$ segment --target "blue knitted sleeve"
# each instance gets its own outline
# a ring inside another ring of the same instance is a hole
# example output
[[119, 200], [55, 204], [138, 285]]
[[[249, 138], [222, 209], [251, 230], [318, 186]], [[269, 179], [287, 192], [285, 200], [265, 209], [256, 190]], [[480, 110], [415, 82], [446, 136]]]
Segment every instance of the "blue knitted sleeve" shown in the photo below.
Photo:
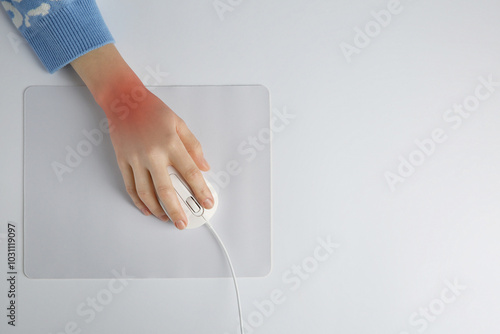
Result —
[[90, 51], [106, 44], [115, 42], [102, 17], [95, 0], [7, 0], [1, 2], [3, 7], [7, 11], [16, 27], [31, 46], [47, 70], [53, 73], [80, 56]]

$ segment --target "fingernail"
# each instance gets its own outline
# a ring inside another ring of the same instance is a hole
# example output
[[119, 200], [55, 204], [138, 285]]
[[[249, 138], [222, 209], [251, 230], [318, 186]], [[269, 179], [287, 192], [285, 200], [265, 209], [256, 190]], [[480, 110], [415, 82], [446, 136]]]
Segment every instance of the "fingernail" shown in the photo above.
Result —
[[169, 219], [167, 215], [164, 215], [159, 218], [163, 221], [167, 221]]
[[212, 208], [213, 206], [213, 201], [209, 198], [208, 198], [204, 200], [203, 203], [204, 207], [208, 209]]
[[147, 209], [145, 208], [141, 210], [144, 215], [147, 216], [151, 215], [151, 212]]
[[176, 222], [175, 225], [177, 228], [181, 230], [185, 228], [186, 227], [185, 223], [181, 220], [180, 220]]

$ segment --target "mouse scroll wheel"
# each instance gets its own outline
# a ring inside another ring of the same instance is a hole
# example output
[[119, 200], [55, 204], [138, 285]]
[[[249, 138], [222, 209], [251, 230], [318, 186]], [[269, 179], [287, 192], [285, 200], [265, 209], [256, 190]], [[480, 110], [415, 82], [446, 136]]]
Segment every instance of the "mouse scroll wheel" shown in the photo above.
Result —
[[186, 202], [189, 207], [193, 213], [198, 213], [201, 209], [201, 208], [194, 198], [191, 196], [187, 198]]

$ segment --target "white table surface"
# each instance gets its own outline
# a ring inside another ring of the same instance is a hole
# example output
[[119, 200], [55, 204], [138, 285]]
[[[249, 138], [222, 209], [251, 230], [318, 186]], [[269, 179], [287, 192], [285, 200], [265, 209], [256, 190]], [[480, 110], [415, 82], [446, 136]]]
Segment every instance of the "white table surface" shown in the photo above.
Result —
[[[125, 59], [148, 85], [263, 84], [270, 89], [273, 110], [296, 116], [273, 135], [273, 272], [266, 278], [240, 280], [244, 315], [253, 333], [496, 333], [500, 328], [499, 308], [499, 198], [500, 92], [498, 88], [456, 129], [442, 118], [453, 105], [470, 102], [481, 77], [500, 81], [499, 4], [493, 1], [401, 1], [400, 13], [348, 62], [340, 49], [341, 42], [353, 44], [356, 27], [373, 26], [370, 12], [387, 8], [389, 1], [275, 1], [233, 1], [234, 9], [221, 20], [210, 1], [131, 1], [97, 1]], [[92, 318], [78, 314], [89, 310], [86, 299], [106, 296], [107, 280], [32, 280], [18, 275], [18, 328], [9, 328], [2, 310], [0, 331], [6, 333], [102, 333], [236, 333], [237, 321], [233, 289], [229, 279], [133, 280]], [[18, 249], [22, 251], [23, 193], [22, 178], [23, 90], [30, 85], [81, 85], [81, 81], [69, 67], [49, 76], [25, 43], [15, 44], [17, 32], [4, 13], [0, 22], [1, 114], [0, 233], [4, 233], [9, 220], [19, 225]], [[425, 140], [438, 127], [446, 137], [414, 172], [391, 191], [383, 175], [388, 171], [397, 172], [399, 158], [418, 157], [415, 140]], [[318, 238], [340, 244], [330, 254], [319, 248]], [[6, 239], [1, 244], [1, 277], [6, 277], [5, 257]], [[1, 305], [6, 305], [7, 281], [0, 279]], [[291, 272], [294, 265], [309, 271]], [[451, 291], [448, 285], [457, 283], [460, 288]], [[162, 71], [155, 79], [149, 72]]]

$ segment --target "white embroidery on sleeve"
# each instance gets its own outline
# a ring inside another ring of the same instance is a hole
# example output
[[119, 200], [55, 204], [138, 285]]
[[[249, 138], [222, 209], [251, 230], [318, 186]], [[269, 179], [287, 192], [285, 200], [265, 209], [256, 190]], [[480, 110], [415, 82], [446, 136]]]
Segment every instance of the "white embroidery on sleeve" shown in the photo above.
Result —
[[[18, 9], [13, 6], [12, 3], [6, 1], [2, 1], [2, 5], [7, 12], [11, 12], [13, 15], [12, 21], [18, 30], [21, 26], [23, 22], [23, 18], [21, 13], [20, 13]], [[22, 1], [20, 0], [17, 2]]]
[[[30, 10], [23, 16], [21, 12], [12, 4], [12, 1], [19, 3], [23, 0], [13, 0], [9, 1], [1, 1], [2, 5], [7, 12], [11, 12], [13, 15], [12, 21], [18, 30], [23, 24], [23, 20], [26, 27], [30, 27], [31, 25], [29, 21], [30, 17], [39, 16], [44, 16], [49, 14], [51, 7], [48, 3], [44, 2], [37, 7]], [[58, 0], [49, 0], [52, 1], [60, 1]]]
[[42, 3], [40, 6], [27, 12], [27, 13], [25, 16], [25, 23], [26, 27], [30, 27], [31, 25], [29, 21], [29, 17], [32, 16], [44, 16], [48, 14], [51, 7], [50, 5], [46, 3]]

